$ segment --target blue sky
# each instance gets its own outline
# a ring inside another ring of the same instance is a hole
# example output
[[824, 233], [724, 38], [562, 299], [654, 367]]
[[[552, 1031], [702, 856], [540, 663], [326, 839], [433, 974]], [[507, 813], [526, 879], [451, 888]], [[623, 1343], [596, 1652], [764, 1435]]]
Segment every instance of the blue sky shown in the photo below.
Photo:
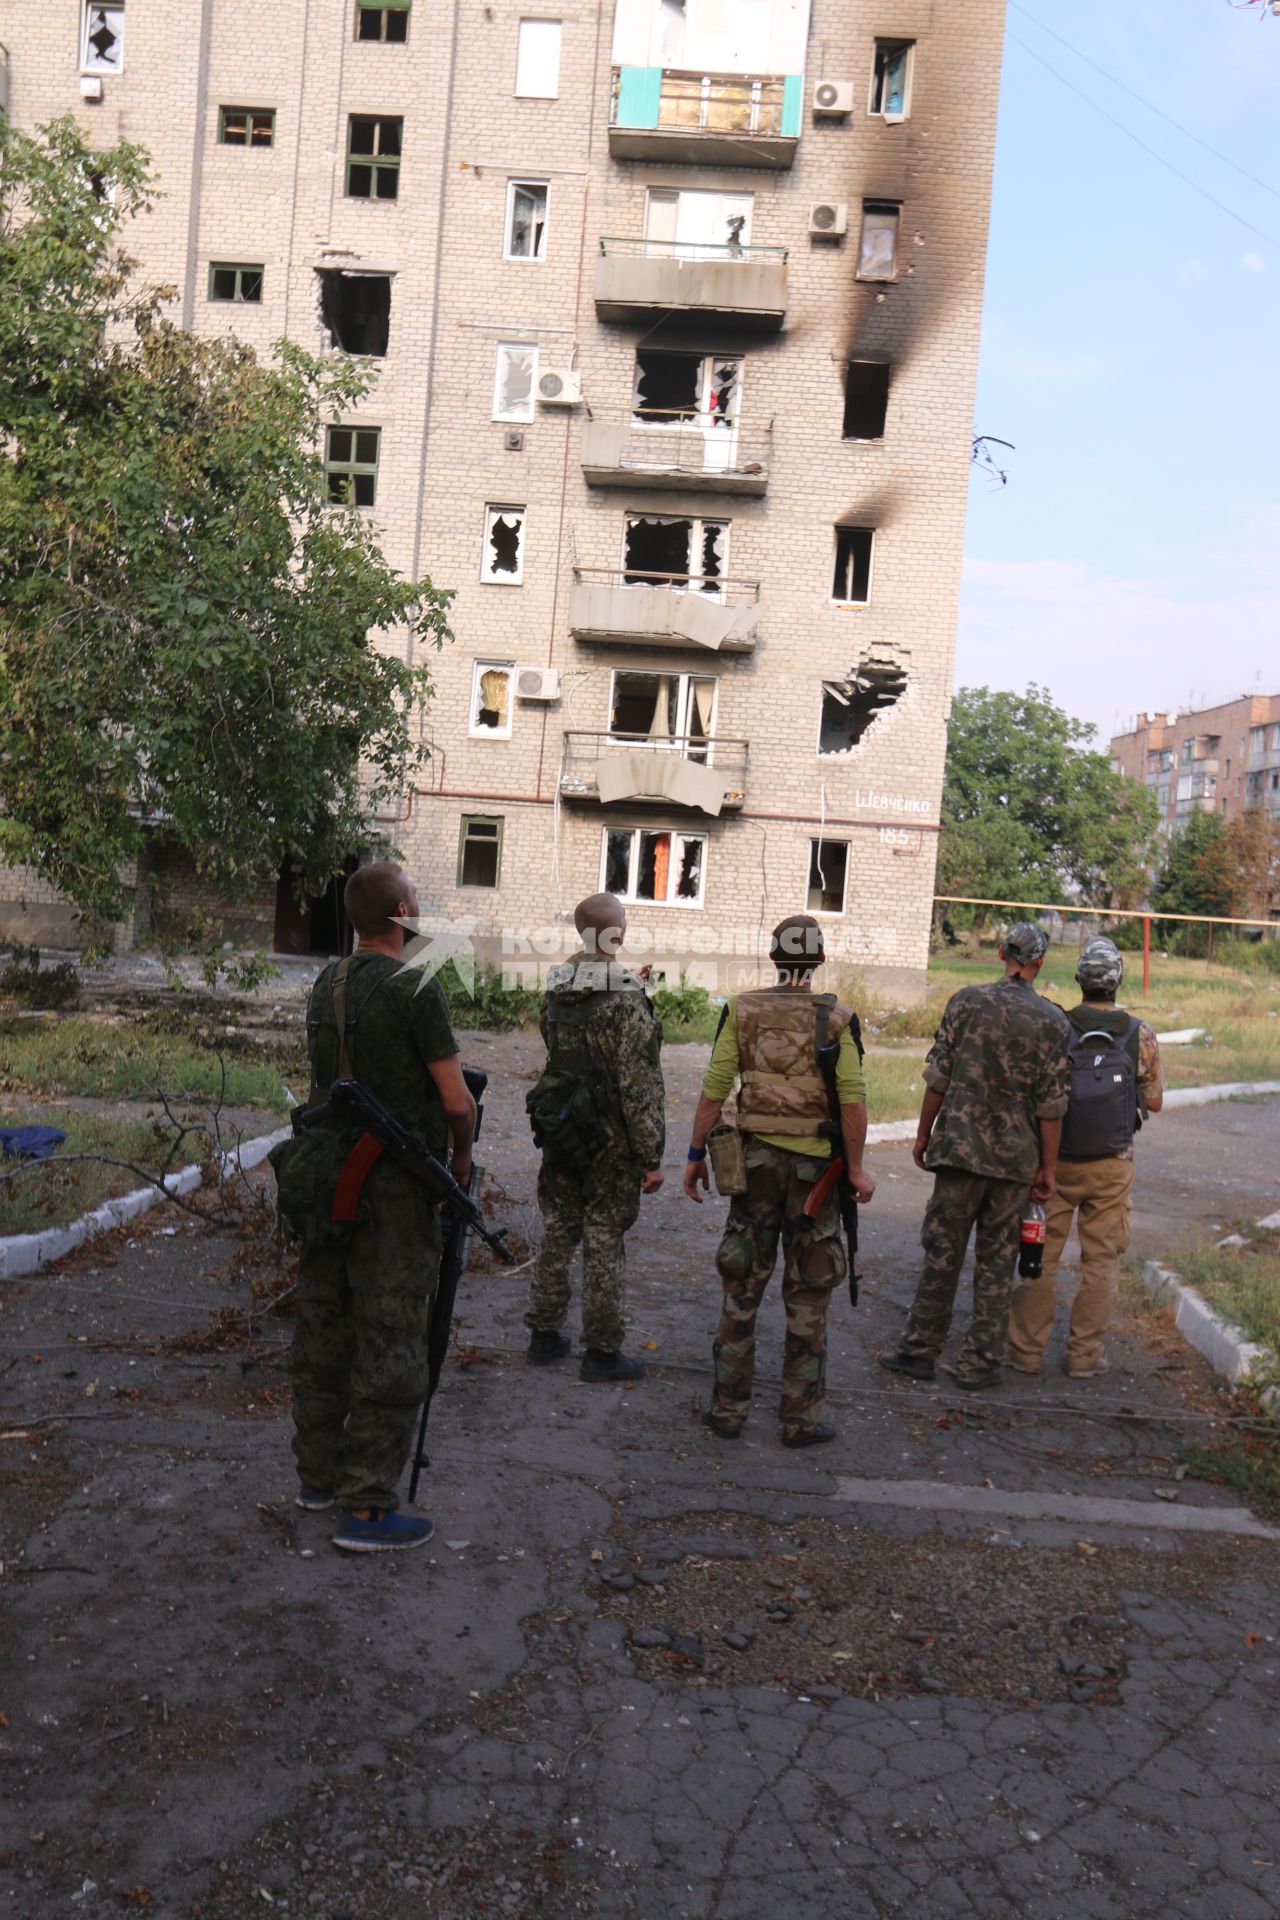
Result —
[[[1213, 0], [1074, 0], [1072, 7], [1009, 0], [976, 429], [1013, 442], [1004, 488], [976, 473], [970, 501], [956, 684], [1020, 688], [1033, 679], [1107, 737], [1139, 711], [1280, 690], [1280, 20]], [[1168, 171], [1031, 56], [1033, 52], [1262, 235], [1251, 232]], [[1120, 80], [1276, 191], [1244, 178], [1117, 87]], [[1050, 29], [1106, 70], [1088, 67]]]

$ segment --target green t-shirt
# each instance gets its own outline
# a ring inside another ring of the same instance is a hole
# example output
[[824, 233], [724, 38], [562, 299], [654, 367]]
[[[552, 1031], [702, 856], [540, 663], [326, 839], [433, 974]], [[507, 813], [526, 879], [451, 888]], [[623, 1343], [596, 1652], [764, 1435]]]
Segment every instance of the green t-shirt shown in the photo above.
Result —
[[[355, 952], [347, 977], [347, 1042], [351, 1074], [436, 1154], [443, 1154], [449, 1141], [445, 1112], [426, 1064], [458, 1054], [442, 988], [436, 980], [383, 954]], [[307, 1012], [308, 1048], [312, 1074], [311, 1101], [317, 1101], [338, 1074], [339, 1048], [332, 998], [334, 963], [321, 974], [310, 994]]]
[[[736, 999], [729, 999], [722, 1017], [709, 1064], [702, 1081], [702, 1091], [708, 1098], [723, 1102], [732, 1091], [740, 1066], [740, 1053], [737, 1029]], [[866, 1102], [866, 1084], [863, 1069], [851, 1028], [847, 1026], [840, 1036], [836, 1067], [837, 1096], [841, 1106]], [[815, 1158], [830, 1158], [832, 1153], [831, 1142], [816, 1134], [809, 1136], [761, 1134], [757, 1136], [767, 1144]]]

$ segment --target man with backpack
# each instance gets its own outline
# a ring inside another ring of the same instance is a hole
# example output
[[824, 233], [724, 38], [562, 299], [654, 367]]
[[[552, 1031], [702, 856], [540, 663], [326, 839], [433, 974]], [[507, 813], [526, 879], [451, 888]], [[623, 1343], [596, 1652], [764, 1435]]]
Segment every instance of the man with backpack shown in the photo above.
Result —
[[548, 1051], [547, 1067], [526, 1100], [535, 1144], [542, 1154], [537, 1193], [545, 1233], [534, 1271], [525, 1323], [530, 1328], [529, 1363], [548, 1365], [569, 1355], [573, 1342], [562, 1330], [570, 1299], [569, 1267], [580, 1242], [583, 1250], [581, 1379], [590, 1382], [630, 1382], [644, 1376], [644, 1361], [621, 1352], [624, 1332], [625, 1234], [638, 1218], [640, 1198], [661, 1188], [665, 1129], [665, 1094], [660, 1062], [661, 1028], [640, 977], [617, 959], [626, 926], [625, 908], [615, 895], [601, 892], [579, 903], [574, 916], [584, 948], [550, 971], [539, 1020]]
[[1009, 1327], [1009, 1362], [1018, 1372], [1039, 1375], [1054, 1319], [1057, 1267], [1077, 1215], [1083, 1275], [1072, 1309], [1066, 1359], [1068, 1376], [1089, 1379], [1108, 1370], [1102, 1355], [1103, 1338], [1113, 1310], [1120, 1258], [1129, 1242], [1134, 1133], [1148, 1114], [1160, 1111], [1165, 1081], [1156, 1037], [1151, 1028], [1114, 1004], [1124, 973], [1123, 957], [1110, 939], [1097, 936], [1082, 946], [1075, 977], [1082, 990], [1082, 1004], [1069, 1012], [1070, 1096], [1059, 1153], [1056, 1190], [1046, 1203], [1047, 1231], [1041, 1276], [1015, 1291]]

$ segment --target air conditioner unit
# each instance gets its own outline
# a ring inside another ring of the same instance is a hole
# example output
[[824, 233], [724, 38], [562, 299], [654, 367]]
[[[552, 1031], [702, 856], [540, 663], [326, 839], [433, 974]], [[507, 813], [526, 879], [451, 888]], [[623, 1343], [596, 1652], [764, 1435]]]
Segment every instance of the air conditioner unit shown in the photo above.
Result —
[[840, 237], [846, 235], [848, 230], [848, 203], [817, 202], [810, 205], [808, 221], [808, 230], [811, 235], [827, 237]]
[[101, 101], [103, 97], [103, 83], [101, 77], [97, 75], [81, 75], [79, 85], [81, 98], [86, 101]]
[[854, 109], [854, 85], [853, 81], [820, 79], [814, 85], [812, 99], [813, 110], [816, 115], [843, 116], [851, 114]]
[[560, 670], [555, 668], [516, 668], [516, 696], [523, 700], [548, 702], [556, 700], [560, 697]]
[[580, 404], [582, 397], [580, 372], [570, 369], [547, 369], [538, 376], [538, 399], [545, 405], [567, 406]]

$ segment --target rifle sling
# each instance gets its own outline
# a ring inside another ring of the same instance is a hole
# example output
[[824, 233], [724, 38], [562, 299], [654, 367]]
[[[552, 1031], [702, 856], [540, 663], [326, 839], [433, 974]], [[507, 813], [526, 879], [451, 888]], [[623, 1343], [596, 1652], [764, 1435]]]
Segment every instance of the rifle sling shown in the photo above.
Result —
[[343, 1165], [335, 1187], [330, 1216], [333, 1222], [351, 1223], [355, 1221], [364, 1184], [370, 1171], [384, 1150], [383, 1143], [367, 1131], [361, 1134]]

